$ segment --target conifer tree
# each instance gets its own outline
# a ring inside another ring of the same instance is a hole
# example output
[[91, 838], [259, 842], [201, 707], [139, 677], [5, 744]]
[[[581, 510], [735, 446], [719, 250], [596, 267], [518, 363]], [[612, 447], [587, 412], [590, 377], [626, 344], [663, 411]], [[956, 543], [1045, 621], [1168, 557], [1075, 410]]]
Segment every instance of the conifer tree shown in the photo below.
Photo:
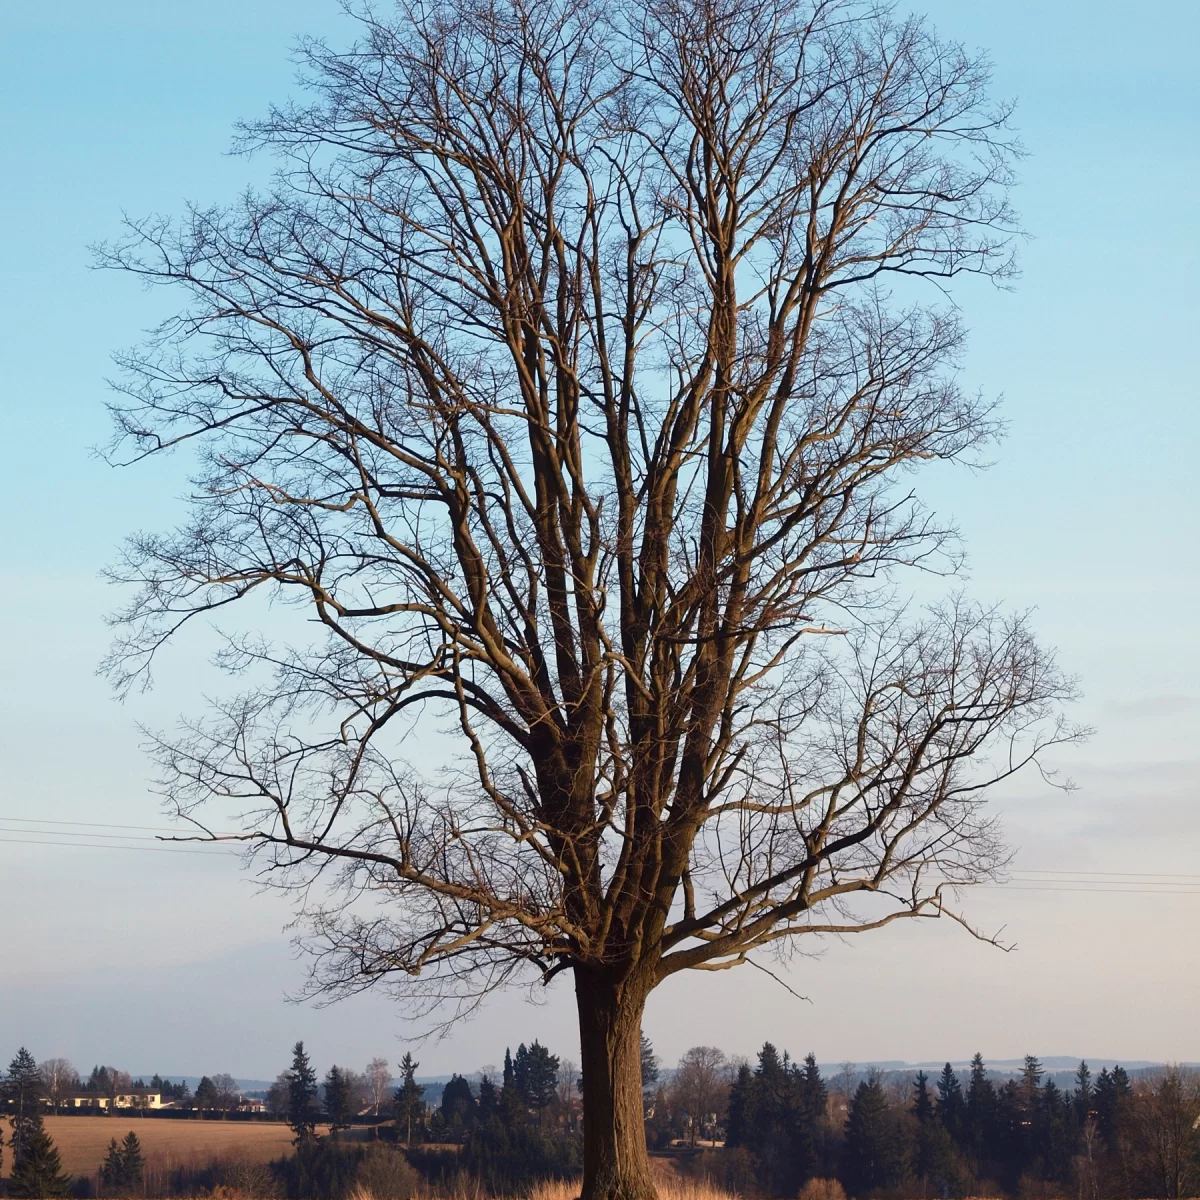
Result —
[[643, 1092], [651, 1091], [659, 1079], [659, 1066], [657, 1057], [650, 1040], [643, 1031], [640, 1035], [640, 1064]]
[[483, 1074], [480, 1079], [478, 1101], [479, 1118], [481, 1122], [486, 1122], [496, 1115], [498, 1108], [498, 1099], [496, 1089], [492, 1080], [487, 1074]]
[[965, 1104], [960, 1083], [950, 1063], [946, 1062], [936, 1084], [937, 1091], [936, 1110], [939, 1121], [953, 1139], [958, 1140], [962, 1137], [965, 1115]]
[[898, 1183], [903, 1173], [904, 1154], [897, 1124], [891, 1112], [879, 1077], [873, 1072], [868, 1079], [860, 1082], [852, 1099], [846, 1123], [843, 1171], [845, 1185], [852, 1195], [860, 1196], [870, 1191], [889, 1188]]
[[32, 1116], [25, 1118], [19, 1152], [14, 1151], [12, 1169], [8, 1183], [7, 1196], [23, 1200], [51, 1200], [69, 1195], [71, 1180], [62, 1170], [60, 1156], [43, 1124], [41, 1113], [35, 1104], [32, 1108]]
[[202, 1111], [209, 1111], [218, 1107], [219, 1099], [217, 1088], [213, 1081], [206, 1074], [200, 1080], [197, 1086], [193, 1102], [196, 1109]]
[[559, 1059], [536, 1040], [530, 1046], [520, 1045], [513, 1063], [513, 1075], [515, 1084], [526, 1105], [540, 1112], [546, 1108], [555, 1097], [559, 1065]]
[[997, 1100], [994, 1085], [988, 1076], [982, 1055], [977, 1052], [972, 1059], [965, 1108], [966, 1143], [975, 1158], [977, 1172], [988, 1144], [994, 1120]]
[[475, 1100], [467, 1078], [454, 1073], [450, 1080], [445, 1086], [442, 1093], [440, 1111], [447, 1130], [453, 1140], [459, 1140], [474, 1123], [475, 1109]]
[[[406, 1134], [406, 1146], [412, 1146], [414, 1130], [420, 1129], [424, 1108], [422, 1097], [425, 1087], [416, 1083], [415, 1072], [419, 1065], [407, 1051], [399, 1064], [402, 1080], [394, 1095], [397, 1119], [404, 1127]], [[510, 1064], [506, 1051], [506, 1073]]]
[[818, 1173], [827, 1138], [827, 1090], [814, 1055], [810, 1051], [796, 1074], [796, 1112], [795, 1149], [796, 1183], [798, 1187]]
[[932, 1120], [934, 1113], [933, 1104], [928, 1087], [928, 1076], [923, 1070], [918, 1070], [914, 1082], [913, 1114], [922, 1125]]
[[749, 1146], [751, 1140], [755, 1114], [754, 1079], [748, 1063], [743, 1062], [739, 1067], [730, 1089], [726, 1130], [726, 1147], [730, 1149]]
[[316, 1074], [305, 1051], [303, 1042], [299, 1041], [294, 1045], [292, 1067], [286, 1074], [288, 1086], [288, 1122], [295, 1136], [294, 1140], [297, 1145], [306, 1144], [315, 1138], [317, 1111], [316, 1100], [318, 1091]]
[[23, 1154], [35, 1128], [40, 1126], [39, 1100], [42, 1090], [42, 1082], [35, 1059], [25, 1047], [21, 1047], [10, 1063], [4, 1088], [4, 1093], [7, 1100], [10, 1126], [10, 1146], [15, 1172], [17, 1162]]
[[324, 1113], [330, 1127], [330, 1134], [336, 1140], [340, 1132], [350, 1126], [351, 1108], [351, 1099], [349, 1082], [345, 1073], [335, 1065], [328, 1071], [324, 1084]]
[[1086, 1061], [1081, 1061], [1076, 1072], [1076, 1085], [1074, 1093], [1074, 1105], [1077, 1123], [1081, 1128], [1086, 1122], [1091, 1111], [1094, 1093], [1094, 1088], [1091, 1081], [1091, 1073]]
[[1072, 1161], [1076, 1149], [1070, 1122], [1071, 1104], [1051, 1078], [1042, 1088], [1038, 1108], [1039, 1119], [1036, 1125], [1036, 1148], [1041, 1160], [1041, 1173], [1044, 1179], [1065, 1184], [1071, 1181]]
[[105, 1191], [114, 1192], [119, 1191], [122, 1187], [124, 1179], [123, 1164], [121, 1150], [115, 1137], [110, 1140], [107, 1151], [100, 1170], [101, 1182]]
[[125, 1185], [130, 1188], [139, 1188], [142, 1183], [144, 1175], [144, 1161], [138, 1136], [131, 1130], [122, 1142], [121, 1153]]

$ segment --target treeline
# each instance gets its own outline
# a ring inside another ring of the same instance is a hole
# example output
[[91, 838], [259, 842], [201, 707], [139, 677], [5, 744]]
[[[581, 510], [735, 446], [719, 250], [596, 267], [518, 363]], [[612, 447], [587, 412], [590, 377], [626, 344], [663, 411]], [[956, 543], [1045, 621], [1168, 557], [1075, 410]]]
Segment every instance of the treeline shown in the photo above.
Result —
[[[572, 1177], [580, 1168], [579, 1106], [576, 1070], [536, 1042], [519, 1046], [515, 1055], [506, 1050], [502, 1078], [494, 1080], [484, 1073], [475, 1085], [457, 1074], [443, 1087], [438, 1107], [429, 1107], [414, 1074], [420, 1065], [407, 1053], [400, 1063], [401, 1078], [386, 1107], [393, 1120], [374, 1129], [375, 1137], [403, 1144], [406, 1159], [432, 1183], [449, 1182], [467, 1174], [496, 1196], [514, 1193], [541, 1179]], [[302, 1042], [295, 1044], [291, 1068], [280, 1076], [281, 1102], [295, 1138], [296, 1151], [292, 1158], [274, 1165], [285, 1195], [300, 1200], [347, 1195], [355, 1185], [368, 1186], [380, 1195], [379, 1171], [396, 1171], [387, 1158], [362, 1146], [348, 1145], [341, 1139], [351, 1120], [344, 1072], [332, 1066], [321, 1087]]]
[[[658, 1145], [691, 1137], [708, 1123], [722, 1150], [707, 1155], [707, 1171], [731, 1191], [767, 1197], [796, 1196], [813, 1179], [837, 1179], [850, 1196], [954, 1196], [1007, 1194], [1025, 1197], [1176, 1197], [1196, 1195], [1200, 1180], [1200, 1080], [1174, 1067], [1135, 1083], [1120, 1066], [1094, 1074], [1080, 1062], [1072, 1089], [1063, 1089], [1045, 1077], [1039, 1060], [1029, 1055], [1019, 1076], [997, 1082], [978, 1054], [962, 1080], [949, 1063], [934, 1081], [925, 1073], [885, 1075], [878, 1072], [826, 1081], [811, 1054], [797, 1063], [768, 1043], [758, 1052], [757, 1063], [738, 1066], [724, 1091], [713, 1090], [710, 1111], [696, 1108], [696, 1081], [658, 1090], [648, 1105], [648, 1127]], [[704, 1055], [690, 1051], [675, 1078], [679, 1081]]]

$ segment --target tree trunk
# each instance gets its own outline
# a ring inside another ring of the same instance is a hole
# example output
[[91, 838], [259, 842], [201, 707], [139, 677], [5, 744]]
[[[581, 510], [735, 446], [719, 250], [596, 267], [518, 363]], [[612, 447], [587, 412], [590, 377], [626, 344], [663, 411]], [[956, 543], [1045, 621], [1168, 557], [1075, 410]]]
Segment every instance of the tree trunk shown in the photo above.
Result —
[[647, 990], [627, 981], [619, 985], [603, 974], [576, 967], [575, 977], [582, 1065], [584, 1167], [582, 1200], [657, 1200], [646, 1145], [641, 1080], [640, 1031]]

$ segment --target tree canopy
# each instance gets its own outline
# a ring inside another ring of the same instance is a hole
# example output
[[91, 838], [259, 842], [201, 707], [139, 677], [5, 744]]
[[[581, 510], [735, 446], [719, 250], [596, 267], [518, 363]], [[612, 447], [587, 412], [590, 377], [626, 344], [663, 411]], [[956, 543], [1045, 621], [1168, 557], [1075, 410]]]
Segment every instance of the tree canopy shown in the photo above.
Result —
[[[987, 64], [886, 8], [827, 0], [668, 0], [663, 4], [447, 0], [358, 13], [363, 38], [350, 50], [303, 43], [312, 98], [244, 127], [243, 147], [278, 156], [277, 185], [229, 207], [140, 222], [101, 259], [187, 297], [146, 346], [128, 355], [112, 457], [126, 462], [190, 446], [195, 464], [191, 514], [176, 530], [135, 536], [113, 577], [134, 587], [108, 667], [119, 688], [145, 680], [163, 645], [198, 617], [248, 615], [227, 629], [218, 661], [248, 685], [155, 746], [169, 801], [207, 837], [235, 816], [270, 881], [295, 889], [314, 953], [313, 988], [328, 997], [383, 983], [411, 1002], [470, 1004], [523, 971], [576, 976], [585, 1084], [585, 1195], [651, 1192], [644, 1148], [608, 1146], [614, 1128], [640, 1129], [639, 1013], [651, 988], [682, 969], [720, 970], [803, 937], [876, 929], [902, 917], [956, 915], [954, 888], [991, 877], [1006, 855], [984, 803], [987, 788], [1075, 734], [1059, 714], [1072, 689], [1024, 621], [953, 596], [921, 612], [905, 602], [904, 571], [955, 573], [962, 559], [953, 528], [919, 502], [913, 474], [927, 464], [978, 463], [999, 430], [993, 406], [956, 381], [963, 334], [955, 309], [919, 289], [969, 272], [1004, 281], [1013, 271], [1009, 110], [989, 100]], [[266, 624], [253, 596], [287, 601]]]

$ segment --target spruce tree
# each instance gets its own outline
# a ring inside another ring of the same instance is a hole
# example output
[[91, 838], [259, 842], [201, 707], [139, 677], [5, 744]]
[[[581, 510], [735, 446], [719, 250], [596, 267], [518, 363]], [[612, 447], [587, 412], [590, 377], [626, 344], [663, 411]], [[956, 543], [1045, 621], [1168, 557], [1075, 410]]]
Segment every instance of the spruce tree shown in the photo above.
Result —
[[861, 1081], [852, 1099], [846, 1123], [843, 1168], [844, 1181], [851, 1194], [859, 1196], [870, 1191], [894, 1187], [903, 1175], [904, 1151], [897, 1122], [890, 1109], [879, 1077], [873, 1073], [868, 1080]]
[[951, 1065], [948, 1061], [940, 1073], [936, 1086], [937, 1091], [936, 1110], [939, 1121], [953, 1139], [958, 1140], [963, 1136], [966, 1107], [960, 1083]]
[[780, 1195], [794, 1191], [788, 1142], [792, 1124], [791, 1081], [786, 1061], [771, 1042], [766, 1042], [759, 1052], [757, 1066], [754, 1071], [755, 1123], [751, 1145], [758, 1160], [759, 1187], [768, 1195]]
[[318, 1091], [316, 1074], [305, 1051], [303, 1042], [299, 1041], [294, 1045], [292, 1067], [286, 1074], [288, 1089], [288, 1123], [294, 1132], [296, 1145], [306, 1144], [315, 1138], [317, 1115], [316, 1099]]
[[914, 1115], [920, 1123], [924, 1124], [932, 1120], [934, 1112], [932, 1099], [929, 1092], [927, 1074], [922, 1070], [917, 1072], [913, 1087], [914, 1091], [913, 1110]]
[[520, 1045], [513, 1063], [513, 1078], [518, 1091], [527, 1106], [541, 1112], [552, 1102], [556, 1093], [559, 1059], [536, 1040], [530, 1046]]
[[40, 1127], [41, 1119], [39, 1104], [43, 1086], [35, 1059], [26, 1048], [21, 1047], [9, 1065], [4, 1091], [7, 1102], [10, 1125], [10, 1147], [15, 1171], [17, 1161], [22, 1155], [35, 1128]]
[[659, 1078], [659, 1066], [657, 1057], [650, 1040], [643, 1031], [640, 1035], [640, 1061], [642, 1088], [644, 1093], [653, 1089]]
[[342, 1130], [349, 1128], [351, 1115], [351, 1098], [349, 1080], [341, 1069], [334, 1065], [328, 1071], [324, 1084], [324, 1113], [330, 1128], [331, 1136], [336, 1140]]
[[202, 1111], [214, 1110], [218, 1105], [219, 1098], [216, 1086], [206, 1074], [201, 1079], [197, 1086], [193, 1102], [196, 1109]]
[[496, 1115], [498, 1108], [498, 1099], [495, 1086], [488, 1074], [483, 1074], [480, 1080], [478, 1100], [478, 1106], [479, 1118], [481, 1122], [486, 1122]]
[[19, 1153], [14, 1152], [12, 1169], [8, 1183], [7, 1195], [25, 1200], [46, 1200], [69, 1196], [72, 1181], [62, 1170], [59, 1154], [43, 1124], [41, 1113], [35, 1105], [31, 1118], [26, 1119]]
[[1091, 1080], [1091, 1073], [1086, 1061], [1081, 1061], [1077, 1069], [1075, 1078], [1076, 1082], [1073, 1099], [1077, 1124], [1081, 1128], [1085, 1125], [1093, 1106], [1094, 1089]]
[[[407, 1052], [399, 1064], [402, 1080], [394, 1095], [398, 1123], [402, 1124], [406, 1132], [406, 1146], [412, 1146], [414, 1129], [419, 1130], [422, 1122], [424, 1107], [422, 1098], [424, 1090], [423, 1086], [416, 1083], [415, 1072], [420, 1064], [412, 1058], [412, 1054]], [[506, 1053], [506, 1071], [508, 1064]]]
[[972, 1059], [965, 1107], [966, 1143], [975, 1159], [977, 1173], [981, 1173], [981, 1162], [991, 1155], [991, 1135], [996, 1116], [997, 1100], [994, 1086], [988, 1075], [982, 1056], [978, 1051]]
[[120, 1147], [114, 1136], [110, 1141], [106, 1154], [100, 1169], [101, 1182], [106, 1192], [118, 1192], [123, 1186], [124, 1178], [123, 1161]]
[[451, 1140], [459, 1140], [474, 1123], [475, 1109], [475, 1100], [468, 1081], [462, 1075], [454, 1074], [443, 1089], [440, 1107], [441, 1115]]
[[796, 1186], [800, 1187], [812, 1176], [819, 1174], [827, 1139], [827, 1090], [814, 1055], [810, 1052], [796, 1074], [796, 1114], [795, 1147]]
[[134, 1132], [129, 1131], [122, 1143], [121, 1148], [122, 1166], [125, 1185], [132, 1189], [140, 1188], [144, 1175], [144, 1161], [138, 1137]]
[[754, 1079], [749, 1065], [743, 1061], [730, 1088], [728, 1104], [725, 1146], [730, 1149], [750, 1146], [754, 1124]]

